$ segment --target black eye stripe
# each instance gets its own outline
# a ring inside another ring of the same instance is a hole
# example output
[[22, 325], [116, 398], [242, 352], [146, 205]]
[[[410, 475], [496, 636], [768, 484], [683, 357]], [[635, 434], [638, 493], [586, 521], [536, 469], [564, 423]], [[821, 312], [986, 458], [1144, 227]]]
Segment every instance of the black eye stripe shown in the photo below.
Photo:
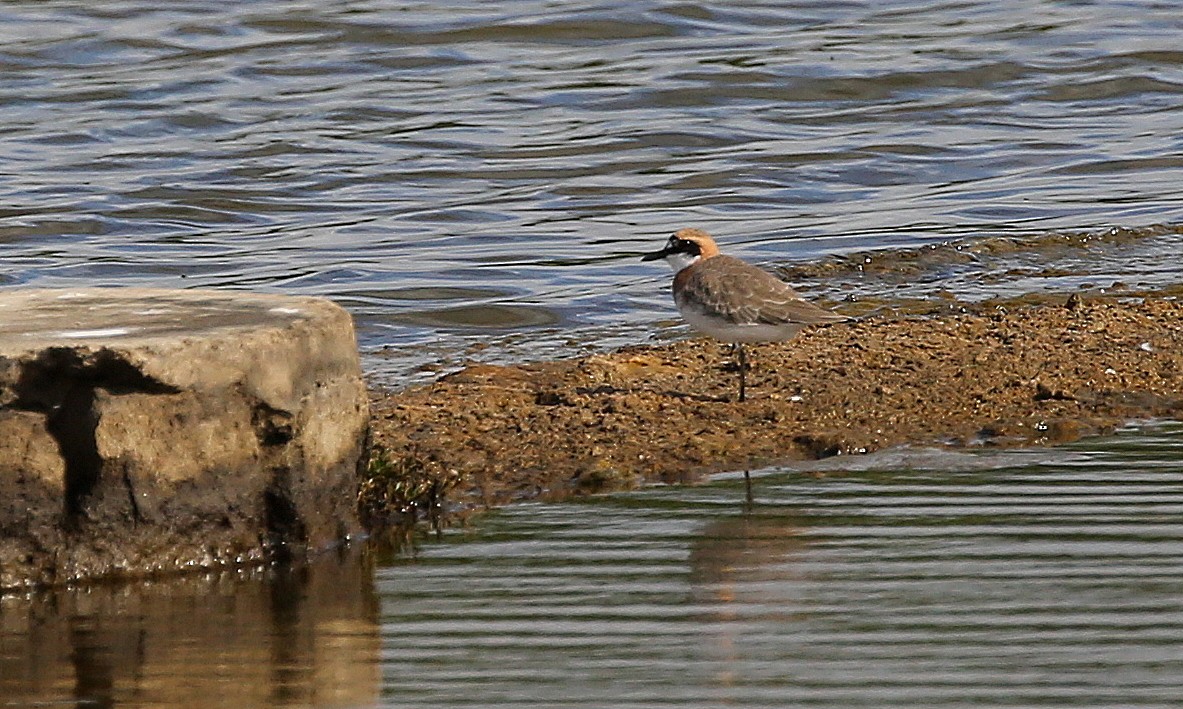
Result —
[[687, 254], [693, 256], [701, 254], [701, 246], [698, 242], [672, 235], [661, 252], [665, 254]]

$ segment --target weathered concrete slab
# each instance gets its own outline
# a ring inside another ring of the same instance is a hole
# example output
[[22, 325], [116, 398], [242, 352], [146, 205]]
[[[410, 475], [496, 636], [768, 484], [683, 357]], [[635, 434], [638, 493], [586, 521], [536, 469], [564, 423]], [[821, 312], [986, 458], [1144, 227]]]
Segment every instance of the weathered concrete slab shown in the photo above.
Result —
[[134, 289], [0, 291], [0, 588], [68, 582], [76, 579], [233, 564], [325, 547], [356, 531], [355, 490], [368, 427], [368, 409], [351, 320], [343, 309], [323, 299], [229, 292]]

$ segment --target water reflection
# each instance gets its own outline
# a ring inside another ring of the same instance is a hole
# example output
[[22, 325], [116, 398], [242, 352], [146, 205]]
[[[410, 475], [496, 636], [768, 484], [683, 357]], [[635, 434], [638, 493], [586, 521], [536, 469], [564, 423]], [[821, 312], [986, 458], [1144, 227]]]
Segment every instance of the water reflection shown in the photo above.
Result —
[[787, 567], [791, 569], [793, 560], [801, 557], [808, 545], [808, 538], [798, 519], [781, 515], [769, 516], [745, 512], [732, 517], [721, 518], [706, 525], [690, 549], [689, 564], [693, 595], [698, 600], [721, 601], [727, 603], [736, 601], [737, 588], [783, 578]]
[[0, 706], [18, 706], [73, 703], [90, 707], [326, 707], [371, 706], [377, 701], [380, 680], [377, 607], [371, 566], [355, 552], [300, 568], [249, 572], [72, 590], [54, 590], [22, 597], [0, 598]]
[[1115, 706], [1160, 707], [1176, 703], [1183, 674], [1183, 606], [1179, 593], [1183, 570], [1183, 471], [1179, 467], [1180, 429], [1166, 426], [1049, 450], [961, 453], [906, 450], [827, 464], [794, 471], [768, 471], [754, 481], [756, 504], [745, 512], [743, 481], [736, 476], [702, 487], [659, 488], [562, 505], [522, 505], [495, 512], [444, 544], [425, 545], [414, 562], [379, 569], [387, 706], [625, 707], [812, 706], [820, 707]]
[[754, 481], [756, 503], [745, 509], [743, 481], [736, 476], [699, 487], [664, 487], [561, 504], [524, 504], [498, 510], [373, 568], [358, 557], [330, 558], [309, 568], [54, 592], [0, 601], [0, 701], [13, 705], [318, 707], [620, 707], [814, 706], [818, 707], [1115, 706], [1159, 707], [1176, 705], [1183, 673], [1183, 467], [1183, 428], [1165, 425], [1049, 450], [964, 453], [902, 450], [766, 473]]
[[794, 600], [797, 563], [801, 560], [808, 544], [806, 533], [797, 519], [783, 515], [767, 516], [755, 513], [755, 506], [749, 502], [742, 513], [707, 523], [690, 548], [689, 561], [692, 603], [705, 609], [697, 621], [702, 624], [704, 632], [702, 652], [715, 665], [714, 682], [722, 690], [742, 683], [745, 633], [742, 621], [752, 607], [774, 607], [780, 601], [792, 608]]

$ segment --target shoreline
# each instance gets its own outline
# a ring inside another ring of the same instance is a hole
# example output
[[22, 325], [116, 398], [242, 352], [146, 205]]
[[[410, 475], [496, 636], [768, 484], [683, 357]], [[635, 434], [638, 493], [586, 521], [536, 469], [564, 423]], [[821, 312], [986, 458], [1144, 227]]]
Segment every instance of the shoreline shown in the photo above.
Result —
[[888, 316], [808, 328], [791, 341], [749, 347], [748, 401], [734, 402], [737, 376], [726, 346], [705, 338], [639, 346], [574, 359], [503, 366], [478, 364], [400, 392], [371, 391], [372, 440], [378, 456], [362, 483], [361, 503], [368, 525], [448, 506], [477, 509], [530, 499], [561, 499], [575, 495], [634, 488], [647, 483], [695, 483], [714, 473], [752, 469], [784, 462], [872, 452], [906, 444], [941, 447], [1053, 445], [1111, 431], [1131, 419], [1180, 418], [1183, 413], [1183, 304], [1170, 297], [1083, 301], [1075, 295], [1047, 304], [916, 318]]

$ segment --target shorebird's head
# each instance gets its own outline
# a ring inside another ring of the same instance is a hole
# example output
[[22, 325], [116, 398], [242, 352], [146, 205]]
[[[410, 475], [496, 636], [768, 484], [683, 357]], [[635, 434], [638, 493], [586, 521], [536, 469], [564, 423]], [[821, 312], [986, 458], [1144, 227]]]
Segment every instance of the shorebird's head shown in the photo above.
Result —
[[685, 228], [674, 233], [667, 242], [662, 250], [643, 255], [641, 261], [664, 259], [676, 273], [690, 266], [699, 260], [718, 255], [719, 250], [713, 239], [704, 231], [692, 228]]

